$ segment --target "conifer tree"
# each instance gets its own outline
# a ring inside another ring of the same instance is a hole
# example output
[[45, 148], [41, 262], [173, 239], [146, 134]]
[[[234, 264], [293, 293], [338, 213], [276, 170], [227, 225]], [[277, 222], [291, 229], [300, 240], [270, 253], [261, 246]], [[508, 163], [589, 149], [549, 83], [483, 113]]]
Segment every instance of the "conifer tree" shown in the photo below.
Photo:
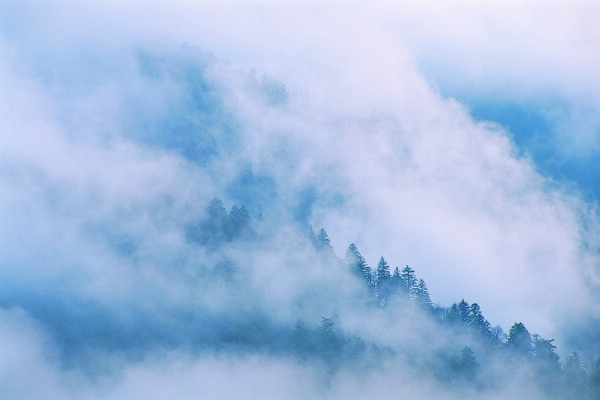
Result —
[[360, 253], [354, 243], [351, 243], [348, 248], [345, 255], [345, 261], [351, 272], [359, 276], [371, 287], [372, 281], [372, 274], [371, 269], [366, 262], [364, 258]]
[[428, 310], [432, 308], [432, 303], [430, 299], [429, 292], [425, 282], [423, 279], [420, 279], [417, 286], [416, 291], [416, 297], [418, 301], [421, 306]]
[[401, 275], [402, 285], [406, 293], [412, 297], [414, 297], [416, 294], [418, 283], [418, 281], [415, 275], [415, 271], [407, 265], [402, 271]]
[[376, 275], [376, 294], [379, 305], [384, 305], [387, 301], [389, 293], [389, 281], [391, 277], [389, 265], [388, 265], [383, 256], [382, 255], [377, 266]]
[[448, 323], [455, 324], [461, 321], [460, 313], [458, 309], [458, 305], [454, 302], [451, 307], [448, 308], [446, 312], [445, 319]]
[[523, 323], [520, 322], [515, 324], [510, 328], [506, 346], [516, 354], [523, 358], [527, 358], [531, 356], [532, 348], [532, 338], [529, 332], [525, 327]]
[[321, 228], [317, 234], [316, 237], [317, 243], [317, 247], [320, 249], [330, 250], [333, 251], [333, 249], [331, 245], [330, 239], [327, 233], [324, 228]]
[[491, 341], [493, 335], [492, 335], [490, 323], [485, 319], [481, 311], [480, 307], [477, 303], [473, 303], [470, 307], [470, 321], [469, 323], [472, 334], [477, 335]]
[[470, 322], [471, 310], [469, 304], [463, 299], [461, 301], [458, 305], [458, 309], [461, 321], [467, 326]]
[[533, 338], [533, 358], [537, 365], [538, 369], [541, 369], [545, 373], [557, 372], [560, 370], [559, 357], [555, 350], [556, 350], [556, 346], [552, 343], [554, 339], [547, 340], [534, 333]]
[[225, 234], [228, 240], [231, 240], [241, 235], [243, 231], [247, 228], [250, 222], [250, 218], [247, 210], [243, 204], [240, 208], [235, 204], [230, 211], [228, 220], [225, 229]]

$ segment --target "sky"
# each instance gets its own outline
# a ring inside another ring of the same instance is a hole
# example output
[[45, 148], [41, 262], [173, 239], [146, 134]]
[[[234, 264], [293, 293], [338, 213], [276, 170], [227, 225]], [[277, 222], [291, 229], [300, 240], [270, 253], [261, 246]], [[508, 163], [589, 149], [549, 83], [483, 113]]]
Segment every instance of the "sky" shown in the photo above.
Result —
[[[264, 296], [257, 300], [284, 321], [292, 320], [293, 293], [303, 293], [317, 277], [335, 279], [318, 268], [301, 277], [292, 272], [279, 276], [274, 267], [281, 261], [298, 266], [311, 257], [289, 257], [303, 245], [291, 226], [325, 227], [340, 258], [353, 241], [372, 267], [383, 254], [392, 267], [409, 265], [427, 282], [433, 301], [446, 306], [463, 299], [479, 303], [489, 321], [507, 330], [516, 321], [568, 348], [577, 326], [591, 326], [599, 320], [600, 247], [600, 73], [600, 6], [593, 1], [417, 2], [196, 2], [183, 1], [0, 2], [0, 168], [0, 336], [24, 342], [22, 355], [3, 349], [1, 367], [37, 365], [36, 373], [66, 399], [73, 383], [50, 361], [61, 353], [46, 343], [58, 332], [76, 342], [78, 333], [54, 321], [56, 308], [72, 316], [88, 313], [127, 324], [141, 309], [143, 315], [157, 314], [169, 325], [169, 310], [199, 305], [219, 311], [224, 305], [211, 303], [215, 288], [206, 288], [206, 294], [193, 294], [185, 279], [172, 279], [175, 269], [187, 278], [199, 260], [215, 260], [186, 241], [181, 226], [201, 216], [208, 201], [217, 195], [226, 205], [243, 204], [278, 227], [279, 242], [264, 245], [272, 253], [254, 254], [253, 274], [264, 279], [277, 274], [279, 286], [253, 287]], [[218, 360], [193, 361], [176, 352], [166, 374], [191, 363], [189, 377], [214, 367], [235, 374], [248, 368]], [[120, 399], [159, 372], [161, 366], [129, 368], [111, 396]], [[294, 366], [284, 370], [295, 376], [308, 373]], [[264, 369], [278, 375], [278, 365], [268, 361]]]

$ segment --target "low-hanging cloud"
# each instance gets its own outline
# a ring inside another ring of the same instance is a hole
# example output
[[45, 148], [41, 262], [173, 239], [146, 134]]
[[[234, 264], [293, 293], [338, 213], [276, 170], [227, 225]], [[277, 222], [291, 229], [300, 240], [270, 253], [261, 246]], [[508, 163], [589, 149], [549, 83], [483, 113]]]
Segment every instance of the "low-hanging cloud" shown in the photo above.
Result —
[[[410, 391], [418, 398], [439, 398], [434, 377], [411, 376], [407, 354], [427, 366], [454, 345], [452, 333], [428, 350], [423, 332], [436, 332], [433, 323], [420, 315], [392, 318], [360, 301], [363, 287], [332, 258], [313, 249], [305, 233], [308, 224], [328, 229], [336, 255], [341, 257], [349, 243], [355, 242], [373, 267], [382, 253], [393, 266], [409, 264], [427, 281], [434, 300], [446, 306], [462, 297], [480, 303], [490, 321], [506, 328], [520, 319], [534, 332], [566, 342], [559, 334], [571, 322], [597, 317], [597, 214], [595, 206], [539, 174], [533, 161], [523, 156], [502, 126], [474, 121], [461, 103], [441, 96], [422, 76], [403, 36], [374, 22], [381, 6], [365, 12], [355, 3], [344, 10], [312, 4], [291, 6], [207, 5], [148, 3], [119, 7], [100, 4], [84, 5], [71, 5], [64, 14], [57, 7], [10, 6], [23, 23], [1, 21], [0, 80], [5, 94], [0, 97], [0, 178], [1, 334], [12, 339], [21, 330], [28, 353], [2, 356], [2, 365], [31, 366], [58, 398], [123, 398], [145, 393], [149, 396], [235, 398], [257, 386], [266, 397], [290, 397], [287, 382], [297, 382], [290, 392], [298, 398], [322, 398], [390, 396]], [[328, 365], [297, 363], [275, 336], [261, 336], [252, 354], [234, 329], [256, 329], [256, 320], [284, 338], [299, 320], [314, 330], [323, 316], [340, 321], [341, 329], [367, 342], [402, 349], [400, 358], [384, 361], [386, 372], [369, 374], [363, 387], [356, 384], [355, 370], [342, 370], [328, 380]], [[247, 204], [259, 242], [222, 244], [218, 251], [195, 244], [185, 229], [204, 219], [206, 206], [215, 195], [224, 198], [226, 206]], [[40, 397], [27, 382], [4, 380], [1, 385], [19, 396]], [[522, 397], [523, 382], [506, 377], [506, 386]], [[229, 281], [221, 266], [235, 265], [240, 281]], [[454, 392], [455, 397], [475, 395], [475, 388]], [[222, 387], [232, 380], [241, 383], [237, 392]]]

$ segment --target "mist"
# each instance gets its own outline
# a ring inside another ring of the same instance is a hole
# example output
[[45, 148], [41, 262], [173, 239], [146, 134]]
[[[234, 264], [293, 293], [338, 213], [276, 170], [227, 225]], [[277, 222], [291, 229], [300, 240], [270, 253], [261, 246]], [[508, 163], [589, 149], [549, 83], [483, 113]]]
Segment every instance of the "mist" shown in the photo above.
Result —
[[[598, 319], [600, 223], [594, 178], [598, 114], [596, 20], [600, 11], [590, 3], [569, 10], [560, 38], [550, 27], [568, 7], [555, 4], [539, 13], [537, 2], [516, 3], [515, 8], [459, 3], [426, 7], [409, 4], [314, 4], [136, 2], [123, 5], [61, 1], [44, 4], [0, 2], [0, 119], [0, 336], [5, 344], [0, 356], [0, 392], [3, 398], [335, 398], [596, 398], [600, 377]], [[532, 125], [495, 111], [498, 104], [537, 116]], [[514, 37], [529, 37], [511, 50]], [[546, 93], [553, 93], [552, 102], [542, 102]]]

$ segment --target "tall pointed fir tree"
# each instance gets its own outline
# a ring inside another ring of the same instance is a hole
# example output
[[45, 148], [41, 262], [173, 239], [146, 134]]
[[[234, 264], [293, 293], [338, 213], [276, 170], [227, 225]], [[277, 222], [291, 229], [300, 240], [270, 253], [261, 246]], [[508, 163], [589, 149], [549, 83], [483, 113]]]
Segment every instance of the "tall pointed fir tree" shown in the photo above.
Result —
[[494, 339], [490, 323], [485, 319], [481, 311], [480, 307], [477, 303], [473, 303], [470, 307], [470, 320], [469, 325], [472, 335], [480, 337], [488, 341], [493, 341]]
[[360, 253], [354, 243], [351, 243], [348, 248], [345, 254], [345, 262], [348, 267], [352, 273], [362, 278], [368, 286], [372, 286], [372, 274], [371, 269], [366, 262], [364, 258]]
[[402, 271], [401, 275], [402, 285], [405, 292], [413, 299], [416, 295], [417, 291], [418, 281], [415, 275], [415, 271], [407, 265]]
[[461, 321], [466, 325], [469, 325], [471, 318], [471, 308], [468, 302], [466, 302], [464, 298], [460, 301], [458, 305], [458, 309], [460, 316]]
[[423, 279], [419, 279], [416, 290], [416, 297], [418, 304], [426, 310], [430, 310], [432, 307], [432, 303], [430, 298], [428, 289], [424, 280]]
[[377, 265], [376, 276], [376, 292], [377, 300], [379, 305], [384, 306], [388, 300], [389, 294], [389, 282], [391, 277], [389, 265], [388, 265], [383, 256], [382, 255]]
[[332, 251], [333, 253], [333, 248], [332, 248], [330, 239], [327, 233], [324, 228], [321, 228], [317, 234], [316, 235], [316, 243], [318, 248], [324, 250]]
[[532, 339], [531, 335], [526, 328], [523, 323], [520, 322], [515, 324], [510, 328], [506, 346], [511, 350], [517, 355], [522, 358], [527, 358], [531, 357], [532, 351]]
[[398, 266], [396, 266], [394, 270], [390, 279], [390, 286], [392, 291], [395, 292], [402, 290], [402, 281], [400, 271]]

